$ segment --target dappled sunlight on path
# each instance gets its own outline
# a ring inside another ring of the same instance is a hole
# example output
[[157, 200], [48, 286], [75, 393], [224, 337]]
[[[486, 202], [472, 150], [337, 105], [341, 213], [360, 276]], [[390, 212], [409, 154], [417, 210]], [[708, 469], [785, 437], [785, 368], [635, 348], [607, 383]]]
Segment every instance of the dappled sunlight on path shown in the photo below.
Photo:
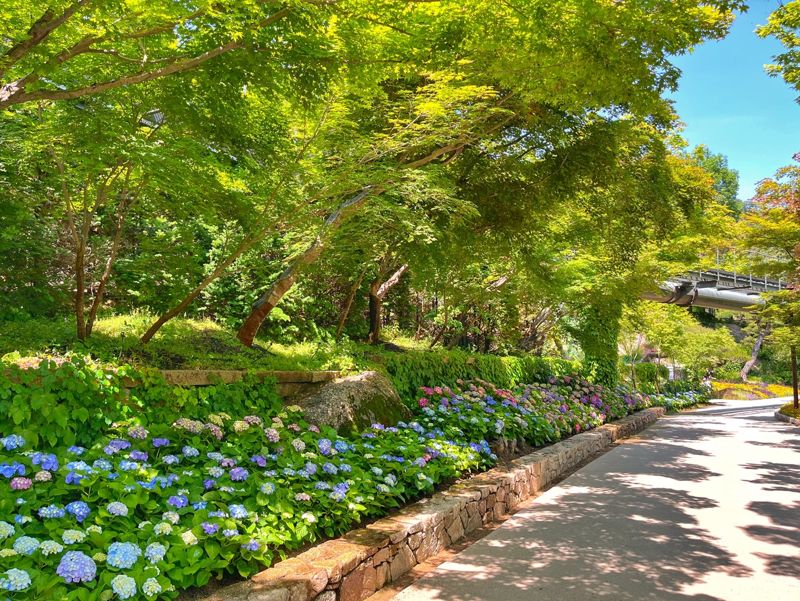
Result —
[[776, 404], [765, 401], [736, 401], [665, 419], [638, 438], [620, 445], [523, 508], [504, 525], [395, 597], [395, 601], [445, 600], [450, 601], [582, 600], [595, 599], [673, 601], [741, 601], [763, 598], [772, 601], [800, 600], [800, 449], [796, 444], [799, 431], [773, 419]]

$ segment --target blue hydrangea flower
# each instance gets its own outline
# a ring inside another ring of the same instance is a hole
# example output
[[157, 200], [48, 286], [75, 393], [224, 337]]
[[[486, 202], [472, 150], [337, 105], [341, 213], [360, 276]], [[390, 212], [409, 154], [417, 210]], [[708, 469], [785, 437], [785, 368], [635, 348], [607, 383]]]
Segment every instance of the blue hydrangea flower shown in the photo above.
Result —
[[244, 519], [248, 517], [248, 512], [246, 508], [242, 505], [233, 504], [228, 506], [228, 509], [231, 517], [235, 519]]
[[327, 456], [331, 454], [332, 444], [330, 440], [325, 438], [321, 438], [317, 443], [319, 451], [322, 455]]
[[69, 583], [87, 582], [93, 580], [96, 575], [96, 564], [90, 557], [79, 551], [69, 551], [63, 555], [57, 568], [56, 573]]
[[197, 501], [199, 502], [194, 502], [192, 505], [193, 509], [197, 511], [201, 510], [206, 509], [207, 505], [207, 501]]
[[134, 461], [122, 460], [119, 464], [119, 469], [123, 471], [135, 471], [140, 468], [140, 464]]
[[271, 494], [275, 492], [275, 486], [274, 484], [270, 482], [265, 482], [267, 483], [262, 484], [260, 488], [260, 491], [264, 494], [270, 495]]
[[115, 501], [107, 505], [106, 509], [111, 515], [118, 516], [126, 517], [128, 515], [129, 511], [128, 507], [122, 502]]
[[182, 452], [185, 457], [191, 458], [199, 456], [199, 452], [196, 448], [187, 445], [182, 448]]
[[7, 451], [15, 450], [24, 447], [26, 442], [24, 438], [18, 435], [13, 435], [13, 434], [6, 437], [0, 439], [0, 442]]
[[144, 555], [147, 559], [149, 561], [154, 564], [162, 561], [167, 551], [166, 547], [163, 544], [155, 542], [157, 543], [150, 543], [145, 550]]
[[312, 462], [307, 462], [304, 467], [304, 470], [307, 474], [312, 475], [316, 474], [318, 468], [316, 464]]
[[54, 504], [49, 505], [39, 509], [38, 512], [39, 517], [46, 519], [52, 519], [61, 518], [65, 516], [65, 509]]
[[79, 456], [86, 452], [86, 448], [79, 446], [72, 445], [74, 446], [71, 446], [67, 449], [70, 454], [78, 455]]
[[95, 469], [106, 471], [113, 471], [113, 465], [110, 461], [103, 459], [99, 459], [93, 462], [92, 467]]
[[348, 464], [344, 463], [339, 466], [339, 470], [344, 473], [351, 473], [352, 471], [352, 467]]
[[12, 478], [17, 475], [21, 476], [25, 475], [26, 471], [25, 466], [21, 463], [15, 461], [11, 464], [0, 464], [0, 475], [6, 478]]
[[164, 447], [169, 445], [170, 444], [170, 440], [165, 438], [154, 438], [152, 441], [153, 446], [156, 448]]
[[213, 466], [208, 469], [209, 474], [213, 477], [217, 478], [221, 477], [225, 473], [224, 469], [218, 466]]
[[17, 592], [26, 590], [31, 584], [31, 579], [28, 573], [24, 570], [12, 568], [5, 572], [5, 576], [0, 579], [0, 588], [12, 592]]
[[133, 543], [121, 542], [115, 542], [110, 545], [107, 554], [107, 562], [110, 566], [122, 569], [127, 569], [131, 567], [135, 564], [142, 552], [139, 546]]
[[136, 581], [131, 577], [124, 575], [116, 575], [111, 581], [111, 586], [114, 593], [121, 599], [130, 599], [136, 595], [137, 591]]
[[180, 458], [174, 455], [165, 455], [162, 460], [165, 464], [170, 465], [174, 465], [179, 463], [180, 462]]
[[27, 536], [22, 536], [15, 540], [13, 546], [13, 550], [22, 555], [31, 555], [40, 547], [40, 543], [37, 539]]
[[337, 440], [334, 444], [334, 448], [340, 453], [344, 453], [348, 451], [350, 447], [347, 442], [346, 442], [342, 440]]
[[138, 450], [132, 450], [128, 456], [130, 460], [137, 461], [147, 461], [150, 455], [146, 452]]
[[318, 490], [330, 490], [331, 486], [326, 482], [322, 481], [319, 481], [315, 483], [315, 489]]
[[329, 462], [327, 462], [322, 466], [323, 471], [330, 475], [334, 475], [338, 473], [338, 468], [333, 464]]
[[33, 465], [39, 465], [43, 470], [52, 471], [58, 470], [59, 464], [57, 457], [53, 454], [37, 453], [32, 454], [31, 459]]
[[252, 539], [246, 543], [241, 545], [242, 548], [249, 551], [253, 552], [257, 551], [260, 547], [259, 543]]
[[226, 529], [222, 531], [222, 533], [225, 537], [230, 538], [239, 534], [237, 529]]
[[157, 595], [162, 592], [162, 588], [156, 579], [151, 577], [146, 580], [142, 585], [142, 591], [145, 596], [149, 597], [153, 597]]

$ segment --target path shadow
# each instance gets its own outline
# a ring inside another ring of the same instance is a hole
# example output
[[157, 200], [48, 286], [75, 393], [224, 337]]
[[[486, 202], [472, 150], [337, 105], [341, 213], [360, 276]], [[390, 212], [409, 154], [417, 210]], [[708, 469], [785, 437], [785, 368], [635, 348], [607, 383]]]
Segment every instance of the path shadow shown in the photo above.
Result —
[[395, 601], [422, 599], [446, 601], [563, 601], [593, 599], [612, 601], [725, 601], [715, 596], [679, 592], [716, 571], [740, 578], [752, 576], [752, 569], [740, 563], [699, 524], [694, 512], [718, 506], [716, 499], [689, 494], [679, 487], [652, 486], [652, 476], [683, 482], [705, 480], [716, 473], [691, 462], [693, 456], [705, 456], [709, 453], [670, 440], [700, 439], [717, 435], [716, 430], [700, 429], [695, 432], [676, 432], [669, 426], [659, 429], [657, 438], [645, 438], [630, 445], [623, 445], [572, 476], [533, 505], [510, 519], [503, 527], [462, 552], [454, 561], [441, 565], [434, 578], [421, 578], [414, 587], [420, 596], [401, 594]]

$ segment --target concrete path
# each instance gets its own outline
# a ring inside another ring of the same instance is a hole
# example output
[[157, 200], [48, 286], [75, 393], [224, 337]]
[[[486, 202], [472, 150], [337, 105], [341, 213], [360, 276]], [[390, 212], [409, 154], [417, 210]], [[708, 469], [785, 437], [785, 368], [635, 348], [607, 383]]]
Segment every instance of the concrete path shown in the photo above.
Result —
[[394, 601], [577, 601], [590, 600], [685, 601], [800, 601], [800, 429], [775, 420], [773, 414], [780, 400], [761, 401], [722, 401], [712, 407], [663, 419], [640, 436], [611, 450], [538, 498], [531, 501], [502, 526], [394, 597]]

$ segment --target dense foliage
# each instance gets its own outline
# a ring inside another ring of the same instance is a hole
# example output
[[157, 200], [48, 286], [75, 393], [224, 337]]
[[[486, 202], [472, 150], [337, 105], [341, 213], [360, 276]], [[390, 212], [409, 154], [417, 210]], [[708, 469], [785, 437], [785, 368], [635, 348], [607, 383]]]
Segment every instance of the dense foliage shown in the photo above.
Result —
[[[4, 320], [72, 315], [76, 338], [91, 339], [100, 315], [145, 310], [157, 316], [136, 335], [147, 343], [180, 314], [207, 317], [238, 328], [238, 339], [250, 347], [255, 339], [284, 342], [344, 336], [378, 342], [386, 325], [443, 346], [487, 352], [531, 351], [538, 355], [581, 346], [597, 379], [615, 380], [614, 339], [621, 307], [687, 257], [673, 254], [674, 239], [696, 230], [717, 205], [730, 201], [731, 178], [720, 187], [712, 175], [725, 173], [724, 161], [705, 151], [693, 154], [676, 137], [676, 117], [665, 94], [676, 86], [679, 73], [669, 59], [707, 40], [723, 37], [740, 0], [667, 1], [525, 0], [512, 5], [484, 0], [391, 3], [375, 0], [256, 2], [235, 0], [219, 11], [216, 2], [72, 2], [49, 0], [31, 8], [27, 2], [8, 2], [0, 22], [0, 313]], [[590, 316], [584, 311], [588, 295], [598, 303]]]
[[703, 400], [691, 393], [650, 397], [622, 389], [607, 389], [573, 376], [565, 376], [512, 391], [471, 384], [462, 390], [445, 387], [424, 388], [412, 422], [388, 426], [380, 424], [347, 438], [305, 422], [298, 407], [276, 407], [235, 419], [226, 413], [212, 413], [199, 420], [187, 413], [172, 422], [154, 422], [144, 427], [135, 418], [114, 426], [90, 445], [38, 450], [7, 418], [2, 424], [0, 472], [5, 483], [0, 490], [0, 547], [0, 586], [16, 598], [28, 596], [67, 599], [140, 599], [172, 598], [181, 590], [231, 571], [246, 577], [288, 551], [321, 537], [332, 537], [366, 518], [378, 516], [465, 473], [485, 469], [498, 460], [490, 445], [503, 437], [540, 446], [656, 403], [680, 408]]

